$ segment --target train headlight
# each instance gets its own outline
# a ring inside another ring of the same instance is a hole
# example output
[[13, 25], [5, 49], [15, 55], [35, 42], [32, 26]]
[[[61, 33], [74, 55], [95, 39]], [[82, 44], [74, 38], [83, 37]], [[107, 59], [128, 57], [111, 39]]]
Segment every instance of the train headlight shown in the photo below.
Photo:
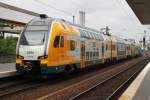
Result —
[[24, 57], [20, 55], [17, 55], [17, 59], [24, 59]]
[[38, 59], [47, 59], [49, 57], [46, 55], [42, 56], [39, 56]]

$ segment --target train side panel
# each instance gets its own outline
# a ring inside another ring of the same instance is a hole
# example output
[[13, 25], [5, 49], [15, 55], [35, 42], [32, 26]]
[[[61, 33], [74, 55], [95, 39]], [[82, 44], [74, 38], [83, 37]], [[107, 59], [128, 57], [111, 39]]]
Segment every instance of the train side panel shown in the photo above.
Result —
[[74, 29], [75, 30], [68, 29], [70, 28], [66, 25], [62, 26], [62, 23], [57, 22], [53, 22], [52, 28], [52, 32], [51, 37], [49, 42], [48, 51], [47, 65], [47, 69], [45, 70], [43, 67], [42, 72], [43, 73], [48, 73], [59, 72], [67, 70], [68, 71], [72, 70], [75, 66], [72, 65], [75, 64], [79, 67], [80, 62], [79, 57], [80, 59], [80, 48], [79, 33], [78, 31]]

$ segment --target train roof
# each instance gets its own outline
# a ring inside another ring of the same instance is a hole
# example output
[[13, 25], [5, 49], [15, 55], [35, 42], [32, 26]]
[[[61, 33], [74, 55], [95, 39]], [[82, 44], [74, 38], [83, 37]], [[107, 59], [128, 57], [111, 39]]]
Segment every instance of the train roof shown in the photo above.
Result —
[[71, 23], [62, 19], [54, 19], [57, 21], [68, 24], [72, 26], [74, 26], [78, 28], [81, 34], [81, 37], [89, 38], [93, 39], [97, 39], [98, 40], [103, 41], [104, 39], [102, 35], [103, 35], [101, 32], [87, 27], [83, 27], [79, 25]]
[[135, 40], [133, 39], [128, 39], [126, 40], [115, 36], [109, 35], [111, 36], [106, 35], [99, 31], [98, 30], [87, 27], [83, 27], [79, 25], [75, 24], [72, 23], [63, 19], [49, 17], [45, 15], [41, 15], [40, 17], [36, 17], [31, 20], [28, 24], [28, 25], [32, 25], [30, 24], [35, 25], [40, 25], [44, 24], [45, 25], [49, 25], [54, 21], [58, 21], [63, 23], [67, 23], [68, 24], [76, 27], [79, 28], [80, 33], [81, 31], [80, 30], [86, 31], [84, 33], [89, 35], [90, 37], [89, 33], [90, 34], [94, 33], [92, 34], [98, 34], [98, 35], [97, 35], [92, 36], [97, 38], [97, 36], [99, 35], [99, 41], [100, 40], [105, 40], [109, 41], [111, 37], [112, 41], [114, 41], [122, 43], [126, 43], [124, 42], [128, 43], [132, 43], [133, 44], [134, 43], [135, 45]]
[[83, 27], [79, 25], [75, 24], [72, 23], [63, 19], [56, 18], [48, 17], [40, 18], [42, 17], [36, 17], [32, 19], [29, 23], [29, 25], [32, 24], [37, 21], [38, 23], [38, 21], [42, 21], [42, 20], [47, 22], [47, 24], [52, 22], [53, 21], [57, 21], [67, 23], [69, 24], [77, 27], [80, 28], [92, 31], [102, 34], [102, 32], [98, 31], [98, 30], [87, 27]]
[[50, 25], [54, 19], [49, 17], [48, 18], [44, 18], [36, 17], [35, 18], [30, 21], [29, 21], [28, 25], [44, 25], [42, 24], [46, 25]]

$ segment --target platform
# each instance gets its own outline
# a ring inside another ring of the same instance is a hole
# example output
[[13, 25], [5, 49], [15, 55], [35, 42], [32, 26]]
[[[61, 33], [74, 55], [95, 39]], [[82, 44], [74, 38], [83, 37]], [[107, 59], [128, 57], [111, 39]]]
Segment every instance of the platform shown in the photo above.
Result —
[[119, 99], [120, 100], [150, 100], [150, 61], [146, 66], [140, 73], [136, 78], [131, 84], [125, 91], [121, 96]]
[[15, 63], [3, 63], [5, 64], [0, 64], [0, 78], [2, 78], [11, 76], [18, 75], [16, 74]]

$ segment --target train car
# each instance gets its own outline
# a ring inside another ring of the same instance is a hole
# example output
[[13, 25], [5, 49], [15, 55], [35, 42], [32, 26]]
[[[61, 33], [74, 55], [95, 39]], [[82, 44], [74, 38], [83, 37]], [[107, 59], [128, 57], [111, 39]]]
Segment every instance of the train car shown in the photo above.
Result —
[[[90, 28], [78, 26], [63, 20], [46, 17], [45, 15], [41, 15], [40, 17], [35, 18], [28, 23], [19, 38], [16, 50], [16, 69], [18, 73], [22, 74], [26, 74], [31, 73], [37, 75], [37, 74], [44, 75], [62, 73], [60, 72], [70, 73], [78, 69], [84, 69], [89, 67], [90, 66], [98, 64], [102, 64], [118, 60], [124, 59], [131, 54], [126, 52], [126, 44], [124, 39], [117, 38], [113, 36], [109, 35], [105, 35], [96, 30]], [[132, 54], [135, 49], [135, 46], [132, 46]], [[134, 53], [132, 56], [137, 54], [138, 52]]]
[[126, 48], [126, 52], [127, 58], [131, 58], [132, 52], [131, 50], [132, 46], [131, 48], [131, 43], [127, 40], [125, 40]]
[[125, 40], [120, 38], [116, 38], [117, 40], [117, 44], [116, 42], [117, 46], [117, 60], [121, 60], [126, 58], [127, 57], [126, 52], [126, 47]]
[[140, 56], [141, 54], [141, 47], [139, 43], [136, 43], [135, 46], [135, 56]]
[[118, 54], [117, 56], [118, 53], [117, 52], [117, 47], [118, 49], [117, 44], [117, 37], [113, 36], [111, 36], [112, 38], [112, 53], [111, 58], [112, 56], [112, 60], [114, 63], [117, 59]]
[[112, 39], [110, 35], [104, 35], [103, 39], [104, 37], [103, 45], [104, 43], [104, 57], [105, 63], [107, 63], [111, 61], [112, 53], [112, 48], [111, 50], [112, 46]]
[[102, 34], [99, 34], [95, 31], [90, 30], [86, 29], [79, 28], [80, 34], [81, 32], [81, 38], [80, 36], [81, 40], [80, 41], [81, 45], [81, 49], [84, 48], [84, 50], [81, 50], [81, 56], [84, 56], [82, 57], [81, 57], [83, 61], [84, 62], [80, 62], [83, 63], [83, 67], [92, 66], [90, 65], [101, 63], [99, 62], [103, 62], [101, 60], [103, 59], [102, 48], [103, 39]]
[[104, 53], [105, 57], [104, 55], [105, 61], [105, 63], [111, 62], [115, 62], [117, 59], [117, 38], [115, 36], [109, 35], [104, 35], [104, 45], [105, 45], [104, 49]]
[[88, 66], [101, 63], [104, 58], [102, 56], [102, 51], [101, 47], [104, 39], [103, 38], [103, 34], [99, 34], [99, 31], [96, 31], [88, 28], [84, 28], [74, 25], [71, 24], [62, 20], [54, 19], [41, 16], [40, 18], [36, 18], [30, 21], [26, 26], [19, 39], [17, 46], [16, 55], [17, 53], [16, 62], [16, 66], [17, 72], [22, 74], [29, 73], [48, 74], [64, 72], [71, 72], [77, 69], [83, 69], [87, 67]]

